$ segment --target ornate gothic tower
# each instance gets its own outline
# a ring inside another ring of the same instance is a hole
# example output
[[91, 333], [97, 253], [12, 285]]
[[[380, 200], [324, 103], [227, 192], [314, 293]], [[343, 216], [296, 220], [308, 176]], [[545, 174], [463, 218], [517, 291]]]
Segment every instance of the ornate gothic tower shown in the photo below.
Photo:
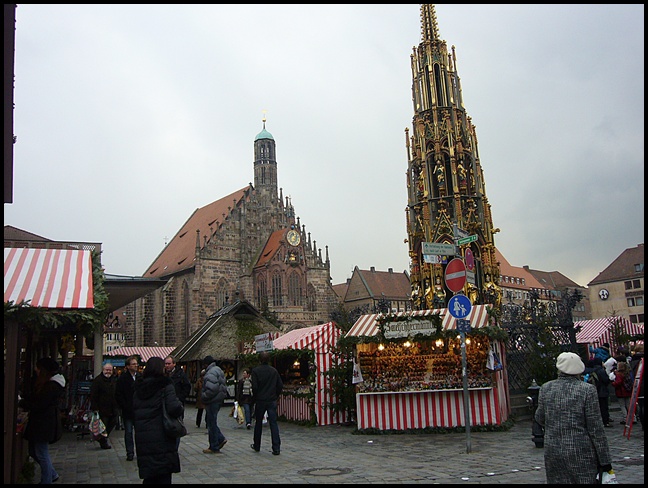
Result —
[[[411, 273], [412, 295], [414, 309], [445, 308], [453, 293], [445, 287], [444, 272], [447, 262], [454, 257], [464, 258], [472, 253], [475, 262], [474, 275], [470, 273], [464, 291], [474, 304], [491, 303], [498, 306], [501, 301], [501, 291], [498, 285], [500, 275], [495, 256], [494, 234], [500, 230], [493, 228], [491, 210], [486, 194], [484, 178], [479, 156], [475, 128], [463, 105], [460, 82], [456, 67], [455, 47], [449, 54], [446, 42], [440, 39], [434, 5], [421, 5], [421, 42], [411, 55], [413, 107], [414, 111], [412, 136], [406, 128], [408, 206], [406, 210]], [[422, 243], [455, 244], [457, 237], [476, 236], [476, 241], [455, 247], [455, 254], [446, 256], [424, 255]]]

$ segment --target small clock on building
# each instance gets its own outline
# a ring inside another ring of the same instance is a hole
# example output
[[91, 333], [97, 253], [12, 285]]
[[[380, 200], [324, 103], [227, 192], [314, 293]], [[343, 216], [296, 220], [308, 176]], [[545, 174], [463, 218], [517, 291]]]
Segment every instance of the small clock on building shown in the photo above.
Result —
[[300, 243], [300, 236], [299, 232], [293, 229], [289, 230], [286, 237], [288, 242], [291, 246], [298, 246]]

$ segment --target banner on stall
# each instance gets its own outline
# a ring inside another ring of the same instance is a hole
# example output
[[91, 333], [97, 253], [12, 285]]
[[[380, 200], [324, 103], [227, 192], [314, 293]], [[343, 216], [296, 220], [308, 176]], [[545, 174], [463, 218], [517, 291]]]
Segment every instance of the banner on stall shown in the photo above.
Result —
[[409, 320], [407, 321], [398, 321], [386, 322], [383, 326], [383, 333], [385, 338], [404, 338], [414, 334], [433, 335], [436, 331], [436, 326], [431, 320]]

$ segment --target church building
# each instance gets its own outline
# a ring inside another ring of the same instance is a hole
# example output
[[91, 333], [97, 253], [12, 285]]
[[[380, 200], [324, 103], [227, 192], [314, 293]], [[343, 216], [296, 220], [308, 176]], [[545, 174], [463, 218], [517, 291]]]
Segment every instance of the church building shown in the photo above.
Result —
[[128, 305], [126, 309], [127, 344], [176, 346], [182, 343], [214, 313], [226, 304], [245, 299], [261, 311], [278, 320], [278, 326], [284, 331], [325, 323], [339, 301], [331, 284], [329, 255], [327, 246], [324, 255], [295, 213], [292, 203], [278, 187], [275, 138], [266, 130], [264, 117], [263, 129], [254, 139], [254, 183], [194, 211], [142, 276], [169, 280], [164, 286]]

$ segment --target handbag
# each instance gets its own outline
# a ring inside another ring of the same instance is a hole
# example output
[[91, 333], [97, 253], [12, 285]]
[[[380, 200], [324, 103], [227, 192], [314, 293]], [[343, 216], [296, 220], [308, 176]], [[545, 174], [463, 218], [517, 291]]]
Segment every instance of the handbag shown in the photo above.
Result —
[[167, 413], [166, 406], [166, 394], [164, 394], [162, 403], [163, 421], [163, 425], [165, 433], [168, 437], [176, 439], [184, 436], [187, 434], [187, 430], [181, 418], [173, 418]]

